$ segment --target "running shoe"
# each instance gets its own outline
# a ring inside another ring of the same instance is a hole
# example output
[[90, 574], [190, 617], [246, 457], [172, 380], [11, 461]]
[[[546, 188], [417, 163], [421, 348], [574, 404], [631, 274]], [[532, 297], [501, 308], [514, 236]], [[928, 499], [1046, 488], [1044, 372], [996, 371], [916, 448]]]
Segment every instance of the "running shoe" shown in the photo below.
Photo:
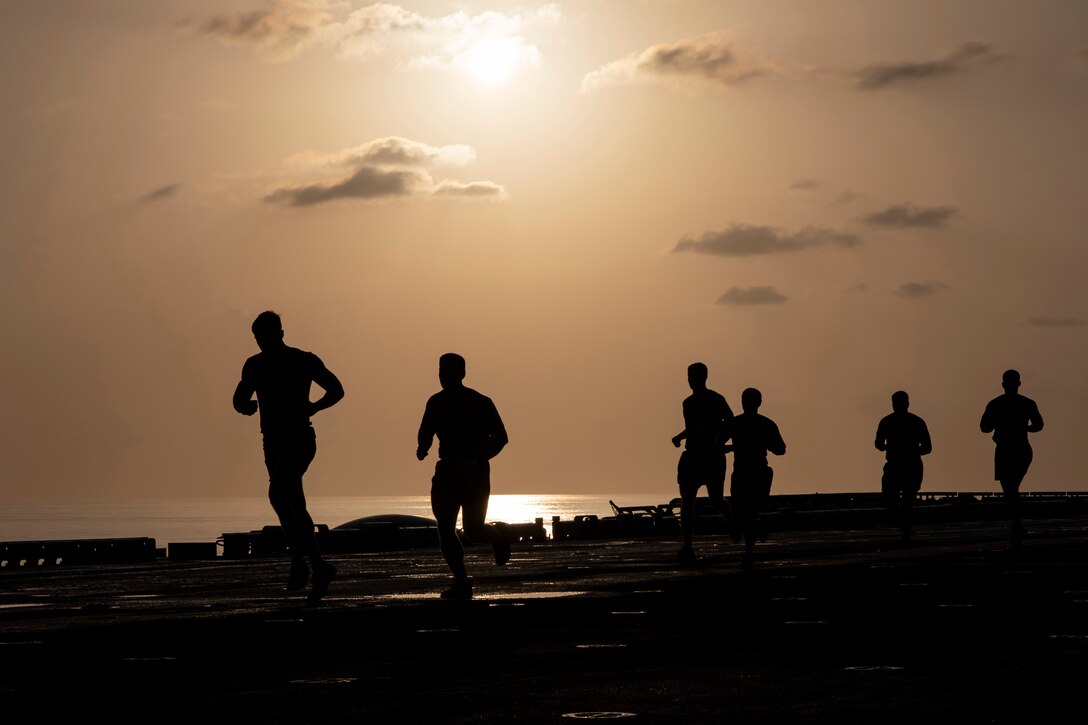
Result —
[[440, 596], [442, 599], [453, 600], [467, 600], [472, 599], [473, 595], [472, 582], [468, 579], [455, 579], [453, 585], [448, 589], [442, 592]]
[[325, 564], [315, 569], [313, 579], [313, 587], [307, 599], [307, 605], [314, 605], [318, 603], [327, 592], [329, 585], [336, 575], [336, 568], [328, 564]]
[[512, 536], [508, 524], [501, 522], [496, 522], [492, 525], [499, 538], [493, 544], [495, 562], [497, 566], [504, 566], [511, 558], [511, 543]]

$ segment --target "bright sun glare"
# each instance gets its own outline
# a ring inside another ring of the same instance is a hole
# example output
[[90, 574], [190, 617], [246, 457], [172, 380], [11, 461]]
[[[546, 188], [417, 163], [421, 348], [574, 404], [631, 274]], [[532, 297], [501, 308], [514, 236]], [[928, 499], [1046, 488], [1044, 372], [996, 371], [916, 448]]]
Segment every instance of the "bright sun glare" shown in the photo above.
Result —
[[469, 66], [474, 77], [483, 84], [494, 85], [501, 84], [511, 77], [519, 60], [520, 48], [516, 39], [504, 39], [502, 40], [488, 40], [480, 43], [469, 53]]

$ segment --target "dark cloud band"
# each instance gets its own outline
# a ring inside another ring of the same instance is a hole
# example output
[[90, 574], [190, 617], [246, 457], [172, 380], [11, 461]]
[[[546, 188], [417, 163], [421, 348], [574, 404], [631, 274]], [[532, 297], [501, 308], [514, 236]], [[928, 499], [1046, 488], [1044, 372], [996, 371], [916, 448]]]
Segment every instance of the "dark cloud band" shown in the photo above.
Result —
[[769, 226], [735, 224], [723, 230], [706, 232], [699, 238], [684, 237], [674, 247], [673, 252], [688, 252], [735, 257], [797, 252], [808, 249], [830, 246], [848, 248], [859, 246], [861, 241], [857, 234], [815, 227], [808, 227], [789, 235]]
[[964, 43], [955, 51], [945, 58], [929, 61], [873, 64], [857, 72], [857, 88], [864, 90], [877, 90], [901, 83], [922, 81], [962, 73], [982, 64], [999, 60], [1002, 56], [994, 52], [989, 44], [977, 43]]
[[899, 296], [910, 299], [923, 299], [949, 290], [948, 286], [938, 282], [909, 282], [901, 285], [897, 292]]
[[867, 225], [895, 228], [938, 228], [946, 226], [949, 221], [958, 215], [959, 211], [956, 207], [944, 206], [921, 208], [909, 203], [892, 206], [881, 211], [864, 216], [861, 220]]
[[749, 288], [732, 287], [717, 300], [718, 305], [748, 306], [778, 304], [784, 303], [788, 298], [771, 286], [758, 286]]
[[311, 206], [339, 199], [375, 199], [408, 196], [417, 188], [425, 183], [425, 177], [417, 172], [397, 169], [385, 170], [368, 166], [364, 166], [342, 181], [330, 184], [313, 184], [279, 189], [266, 196], [264, 200], [269, 203], [299, 207]]

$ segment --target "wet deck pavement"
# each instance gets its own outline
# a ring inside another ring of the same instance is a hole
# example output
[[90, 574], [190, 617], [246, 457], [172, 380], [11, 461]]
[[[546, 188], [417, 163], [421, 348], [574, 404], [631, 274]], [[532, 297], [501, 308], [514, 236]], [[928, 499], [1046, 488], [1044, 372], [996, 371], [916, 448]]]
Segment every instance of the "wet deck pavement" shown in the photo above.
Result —
[[470, 548], [468, 560], [478, 596], [471, 602], [445, 602], [436, 596], [449, 582], [437, 551], [421, 550], [330, 557], [340, 571], [321, 607], [306, 608], [303, 594], [285, 594], [286, 560], [270, 559], [65, 567], [0, 573], [0, 702], [45, 714], [71, 713], [140, 722], [569, 722], [568, 715], [627, 716], [641, 722], [818, 722], [822, 723], [1015, 722], [1081, 709], [1088, 651], [1088, 518], [1028, 522], [1033, 535], [1016, 554], [1004, 550], [1005, 529], [1000, 522], [967, 522], [928, 527], [906, 548], [892, 531], [785, 532], [758, 546], [756, 569], [739, 568], [740, 547], [716, 537], [697, 537], [698, 563], [684, 567], [673, 559], [679, 542], [667, 539], [547, 543], [517, 547], [508, 567], [493, 567], [488, 549]]

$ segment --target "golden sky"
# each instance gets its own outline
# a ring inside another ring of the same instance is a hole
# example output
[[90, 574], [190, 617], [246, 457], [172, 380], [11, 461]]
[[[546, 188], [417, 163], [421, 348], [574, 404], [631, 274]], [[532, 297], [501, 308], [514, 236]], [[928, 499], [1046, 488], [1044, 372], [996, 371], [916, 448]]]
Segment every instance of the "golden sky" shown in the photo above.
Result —
[[872, 440], [893, 391], [904, 388], [935, 439], [923, 490], [992, 490], [992, 444], [977, 425], [1006, 368], [1017, 368], [1046, 420], [1024, 490], [1083, 489], [1081, 411], [1088, 408], [1088, 203], [1088, 4], [1064, 2], [605, 0], [560, 3], [262, 0], [74, 2], [0, 4], [0, 317], [3, 333], [0, 411], [0, 501], [72, 496], [261, 495], [266, 487], [256, 420], [235, 415], [229, 401], [245, 358], [257, 351], [248, 325], [265, 308], [282, 314], [288, 344], [316, 352], [346, 385], [346, 400], [315, 418], [320, 449], [305, 484], [313, 495], [427, 494], [432, 463], [415, 461], [415, 434], [426, 398], [438, 389], [437, 357], [454, 350], [468, 359], [467, 384], [494, 398], [512, 442], [492, 466], [494, 493], [646, 493], [648, 503], [673, 497], [687, 364], [705, 361], [710, 383], [739, 411], [740, 390], [758, 386], [789, 447], [774, 464], [776, 492], [877, 490], [883, 461]]

